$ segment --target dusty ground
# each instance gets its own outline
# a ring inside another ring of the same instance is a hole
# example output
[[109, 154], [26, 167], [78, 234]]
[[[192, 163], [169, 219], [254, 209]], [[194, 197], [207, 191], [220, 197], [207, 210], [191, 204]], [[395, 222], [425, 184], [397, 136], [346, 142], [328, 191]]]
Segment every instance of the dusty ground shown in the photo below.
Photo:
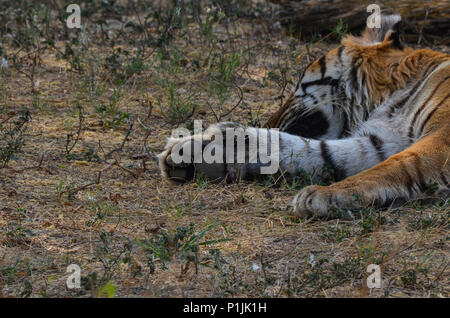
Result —
[[[108, 46], [100, 44], [97, 38], [88, 39], [81, 59], [85, 72], [78, 72], [57, 50], [64, 51], [64, 42], [56, 42], [56, 49], [48, 49], [38, 56], [42, 61], [36, 66], [33, 82], [40, 81], [32, 93], [30, 78], [11, 67], [2, 71], [2, 85], [0, 122], [10, 117], [17, 118], [23, 106], [29, 109], [32, 116], [23, 133], [23, 146], [0, 171], [0, 297], [80, 297], [103, 296], [130, 297], [367, 297], [448, 297], [450, 292], [449, 251], [449, 224], [450, 208], [448, 202], [416, 202], [397, 209], [361, 211], [362, 217], [355, 220], [298, 220], [290, 217], [287, 205], [300, 186], [287, 180], [233, 184], [212, 184], [200, 179], [182, 186], [171, 185], [161, 179], [155, 158], [173, 129], [179, 126], [189, 126], [194, 118], [213, 124], [221, 114], [226, 114], [222, 120], [235, 120], [248, 125], [263, 123], [280, 104], [298, 73], [308, 62], [336, 45], [333, 41], [302, 42], [281, 32], [277, 25], [268, 25], [243, 18], [227, 25], [222, 20], [212, 23], [213, 34], [188, 19], [182, 30], [175, 30], [164, 54], [157, 48], [148, 47], [142, 59], [144, 67], [121, 82], [110, 68], [105, 67], [113, 52], [120, 48], [134, 54], [137, 48], [124, 41]], [[222, 63], [231, 69], [231, 78], [226, 84], [228, 94], [221, 100], [210, 85], [221, 56], [231, 57]], [[382, 288], [369, 290], [366, 286], [368, 264], [380, 264], [382, 277]], [[80, 289], [66, 289], [67, 268], [71, 263], [81, 266], [82, 285]], [[173, 83], [174, 101], [167, 86], [163, 80]], [[237, 53], [239, 62], [232, 67], [232, 55]], [[198, 104], [191, 118], [189, 107]], [[10, 53], [16, 52], [17, 48], [5, 46]], [[80, 127], [79, 105], [83, 113]], [[23, 70], [30, 72], [30, 64]]]

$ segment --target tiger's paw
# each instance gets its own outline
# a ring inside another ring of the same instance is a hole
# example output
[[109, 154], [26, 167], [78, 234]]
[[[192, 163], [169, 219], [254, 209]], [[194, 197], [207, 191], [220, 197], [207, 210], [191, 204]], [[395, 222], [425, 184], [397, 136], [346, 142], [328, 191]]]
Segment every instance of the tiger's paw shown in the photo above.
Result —
[[300, 217], [310, 217], [315, 216], [321, 218], [346, 218], [351, 217], [351, 210], [355, 209], [359, 209], [364, 206], [369, 205], [365, 203], [367, 198], [362, 193], [356, 189], [348, 188], [340, 188], [336, 186], [323, 186], [314, 185], [303, 188], [292, 201], [293, 210], [293, 214]]
[[177, 183], [182, 183], [190, 181], [200, 175], [211, 181], [220, 181], [225, 179], [227, 181], [237, 181], [243, 178], [245, 174], [245, 165], [239, 164], [226, 163], [224, 159], [224, 155], [226, 152], [224, 140], [219, 140], [217, 132], [223, 128], [227, 123], [222, 124], [212, 126], [202, 134], [180, 138], [169, 138], [164, 151], [158, 155], [159, 165], [163, 178], [170, 180]]
[[[225, 178], [226, 174], [226, 165], [223, 163], [212, 163], [198, 162], [194, 162], [195, 153], [202, 150], [207, 142], [200, 137], [202, 136], [194, 136], [177, 139], [169, 139], [165, 149], [158, 157], [160, 170], [164, 178], [178, 183], [182, 183], [190, 181], [200, 174], [213, 181], [219, 181]], [[185, 155], [186, 149], [191, 149], [189, 154]]]
[[331, 194], [327, 187], [321, 186], [314, 185], [303, 188], [295, 197], [292, 202], [293, 210], [293, 214], [300, 217], [313, 217], [311, 216], [325, 217], [327, 216], [330, 205]]

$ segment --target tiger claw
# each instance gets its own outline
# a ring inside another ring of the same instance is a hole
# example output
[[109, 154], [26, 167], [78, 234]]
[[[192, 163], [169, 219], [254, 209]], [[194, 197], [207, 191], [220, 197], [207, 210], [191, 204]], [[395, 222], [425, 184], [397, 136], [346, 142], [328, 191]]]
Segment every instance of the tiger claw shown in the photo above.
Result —
[[330, 195], [326, 189], [326, 187], [313, 185], [305, 188], [298, 194], [294, 198], [292, 203], [293, 209], [293, 214], [297, 216], [304, 217], [313, 217], [311, 216], [325, 217], [328, 215], [329, 203], [329, 199]]

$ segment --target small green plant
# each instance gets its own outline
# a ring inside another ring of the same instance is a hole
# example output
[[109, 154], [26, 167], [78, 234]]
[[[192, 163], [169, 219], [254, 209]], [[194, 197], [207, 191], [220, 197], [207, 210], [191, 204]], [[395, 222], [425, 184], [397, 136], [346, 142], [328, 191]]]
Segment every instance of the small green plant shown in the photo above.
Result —
[[[90, 202], [91, 208], [96, 214], [86, 222], [86, 226], [87, 226], [93, 229], [100, 229], [108, 217], [113, 217], [119, 209], [116, 204], [112, 202], [106, 202], [100, 199], [96, 198], [93, 194], [88, 194], [88, 198]], [[107, 237], [107, 233], [103, 233], [101, 238], [104, 243], [108, 241], [106, 239]]]
[[418, 216], [414, 216], [408, 223], [408, 230], [412, 231], [417, 230], [425, 230], [431, 228], [442, 228], [446, 229], [450, 228], [450, 209], [437, 214], [433, 214], [429, 213], [429, 214], [422, 213]]
[[[159, 50], [159, 51], [155, 58], [160, 60], [159, 70], [166, 69], [171, 76], [175, 76], [181, 71], [182, 67], [186, 62], [184, 54], [175, 46], [170, 46], [166, 52]], [[166, 55], [164, 56], [164, 52]]]
[[119, 48], [106, 57], [104, 65], [105, 70], [113, 76], [113, 83], [117, 85], [124, 85], [133, 75], [137, 74], [141, 74], [148, 66], [144, 62], [142, 57], [139, 52], [134, 56], [130, 56], [130, 54], [127, 50], [123, 50]]
[[231, 91], [232, 83], [237, 70], [242, 63], [242, 55], [238, 52], [233, 52], [226, 54], [222, 54], [215, 56], [210, 65], [209, 71], [210, 81], [210, 94], [214, 95], [218, 100], [219, 104], [223, 104], [230, 97]]
[[97, 297], [110, 298], [114, 298], [116, 295], [116, 287], [113, 282], [109, 281], [99, 287], [96, 295]]
[[400, 277], [401, 280], [404, 285], [408, 286], [412, 286], [416, 284], [417, 282], [417, 275], [415, 270], [413, 269], [408, 269], [410, 270], [406, 270]]
[[109, 280], [104, 277], [100, 277], [96, 272], [92, 272], [87, 275], [81, 277], [81, 284], [85, 290], [90, 291], [92, 297], [107, 298], [114, 298], [116, 295], [116, 287], [113, 281]]
[[341, 19], [339, 19], [339, 21], [335, 28], [333, 28], [332, 33], [334, 35], [340, 40], [348, 34], [348, 24], [344, 24], [343, 20]]
[[81, 42], [78, 36], [70, 41], [65, 41], [65, 48], [63, 53], [62, 51], [61, 57], [67, 60], [70, 65], [72, 70], [79, 73], [85, 73], [85, 58], [86, 52], [85, 48], [81, 43]]
[[101, 103], [95, 106], [95, 111], [101, 115], [101, 123], [105, 129], [115, 128], [119, 127], [130, 118], [130, 113], [120, 110], [119, 104], [122, 97], [122, 93], [120, 89], [115, 89], [110, 97], [109, 103], [105, 105]]
[[106, 89], [105, 83], [100, 82], [96, 77], [94, 68], [92, 68], [92, 74], [87, 75], [87, 74], [83, 75], [83, 79], [80, 88], [80, 92], [77, 96], [80, 103], [83, 96], [87, 95], [89, 100], [93, 106], [97, 101], [104, 93]]
[[197, 264], [202, 264], [199, 256], [200, 248], [203, 246], [212, 246], [218, 243], [232, 240], [226, 238], [220, 239], [204, 240], [205, 235], [207, 234], [217, 226], [212, 224], [200, 230], [196, 230], [195, 223], [191, 223], [187, 226], [178, 226], [174, 232], [167, 231], [162, 234], [140, 242], [141, 246], [146, 252], [148, 263], [151, 264], [151, 268], [155, 269], [155, 261], [161, 262], [162, 269], [167, 269], [166, 263], [171, 260], [174, 255], [176, 255], [178, 259], [184, 262], [183, 272], [187, 271], [189, 264], [194, 264], [197, 272]]
[[177, 29], [179, 29], [187, 23], [185, 11], [186, 7], [183, 2], [179, 1], [172, 1], [174, 5], [167, 9], [159, 9], [153, 11], [153, 18], [157, 25], [157, 37], [152, 37], [149, 39], [150, 45], [164, 48], [168, 45], [174, 34]]
[[35, 91], [33, 94], [32, 103], [33, 108], [41, 110], [45, 109], [45, 108], [47, 105], [47, 103], [43, 102], [40, 96], [40, 92], [39, 91]]
[[[0, 265], [0, 282], [5, 282], [11, 285], [15, 283], [20, 283], [24, 287], [16, 291], [18, 297], [29, 297], [31, 293], [30, 288], [28, 279], [32, 274], [31, 263], [29, 257], [20, 258], [22, 257], [17, 257], [10, 265], [2, 266], [7, 264], [4, 263], [4, 257], [0, 258], [2, 262]], [[28, 283], [25, 283], [26, 280]], [[21, 292], [25, 291], [25, 293]]]
[[311, 174], [307, 173], [306, 171], [302, 170], [299, 174], [291, 179], [290, 188], [292, 189], [299, 190], [304, 188], [305, 187], [313, 184]]
[[163, 88], [165, 94], [165, 98], [163, 99], [159, 97], [157, 99], [157, 103], [164, 118], [167, 122], [173, 125], [177, 125], [185, 122], [194, 115], [195, 110], [198, 108], [198, 104], [193, 100], [193, 94], [185, 97], [178, 93], [175, 83], [171, 82], [167, 79], [163, 79], [159, 81], [159, 85]]
[[278, 67], [279, 71], [269, 71], [268, 75], [267, 76], [269, 79], [277, 84], [279, 88], [279, 94], [277, 98], [278, 99], [280, 100], [280, 105], [282, 105], [284, 100], [284, 94], [288, 85], [292, 85], [292, 81], [288, 78], [288, 74], [289, 66], [287, 61], [283, 63], [279, 63]]
[[360, 224], [361, 228], [361, 235], [367, 234], [373, 232], [379, 227], [387, 222], [387, 220], [385, 216], [381, 216], [381, 212], [378, 210], [374, 208], [366, 208], [361, 211], [361, 213], [362, 219]]
[[21, 244], [29, 242], [29, 237], [33, 235], [33, 233], [30, 229], [24, 228], [21, 224], [13, 223], [11, 223], [5, 234], [6, 236], [7, 242], [10, 244]]
[[318, 256], [316, 261], [316, 256], [319, 252], [311, 252], [309, 263], [300, 281], [295, 279], [291, 287], [293, 292], [297, 292], [301, 289], [307, 288], [311, 290], [311, 297], [322, 290], [331, 288], [342, 285], [345, 282], [355, 279], [359, 279], [362, 277], [363, 269], [361, 262], [358, 258], [353, 257], [345, 258], [342, 262], [332, 261], [325, 257]]
[[8, 99], [7, 92], [7, 88], [5, 82], [2, 82], [0, 86], [1, 92], [1, 99], [2, 105], [0, 106], [1, 110], [2, 113], [6, 114], [8, 110], [7, 99]]
[[248, 111], [248, 116], [249, 120], [248, 121], [248, 125], [249, 127], [253, 127], [258, 128], [262, 126], [261, 122], [260, 115], [259, 113], [256, 113], [251, 110]]
[[200, 18], [199, 21], [199, 32], [201, 37], [205, 38], [206, 41], [211, 41], [215, 39], [214, 33], [213, 20], [214, 19], [212, 10], [211, 12], [210, 10], [206, 15], [204, 23]]
[[[116, 296], [116, 286], [113, 279], [115, 274], [119, 269], [120, 264], [130, 263], [132, 253], [134, 245], [130, 239], [120, 240], [114, 236], [111, 232], [107, 231], [102, 228], [99, 232], [99, 239], [95, 253], [96, 258], [103, 264], [103, 272], [100, 276], [96, 271], [91, 271], [88, 275], [81, 277], [81, 281], [83, 288], [91, 292], [92, 297], [101, 297], [112, 298]], [[87, 226], [91, 227], [94, 226], [95, 221]], [[105, 215], [98, 217], [103, 220]], [[102, 222], [100, 222], [95, 225], [100, 226]]]
[[329, 227], [326, 232], [323, 234], [325, 238], [339, 244], [340, 243], [344, 240], [348, 238], [350, 238], [354, 236], [354, 234], [349, 227], [345, 226], [335, 226], [330, 229]]
[[[13, 112], [7, 118], [0, 122], [0, 168], [4, 168], [12, 158], [20, 152], [22, 147], [24, 143], [24, 133], [27, 127], [27, 125], [31, 119], [31, 115], [28, 109], [24, 109], [23, 111], [18, 114]], [[12, 119], [16, 118], [16, 120]]]
[[77, 117], [78, 115], [78, 128], [77, 126], [76, 136], [71, 132], [67, 133], [66, 138], [66, 142], [65, 146], [66, 152], [66, 158], [70, 160], [71, 159], [73, 159], [71, 152], [74, 148], [80, 139], [81, 134], [84, 128], [85, 119], [84, 115], [83, 108], [79, 103], [77, 106], [78, 112]]

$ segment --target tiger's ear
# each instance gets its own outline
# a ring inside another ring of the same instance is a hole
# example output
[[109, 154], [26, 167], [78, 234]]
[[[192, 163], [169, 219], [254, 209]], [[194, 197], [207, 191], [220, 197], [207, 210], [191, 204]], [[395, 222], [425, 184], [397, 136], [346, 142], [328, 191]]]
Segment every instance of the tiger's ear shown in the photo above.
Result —
[[400, 39], [400, 26], [402, 18], [399, 14], [391, 13], [381, 13], [380, 17], [380, 21], [379, 28], [375, 27], [371, 28], [367, 26], [361, 38], [365, 42], [369, 44], [377, 44], [382, 43], [388, 41], [392, 41], [392, 47], [399, 49], [403, 49]]

